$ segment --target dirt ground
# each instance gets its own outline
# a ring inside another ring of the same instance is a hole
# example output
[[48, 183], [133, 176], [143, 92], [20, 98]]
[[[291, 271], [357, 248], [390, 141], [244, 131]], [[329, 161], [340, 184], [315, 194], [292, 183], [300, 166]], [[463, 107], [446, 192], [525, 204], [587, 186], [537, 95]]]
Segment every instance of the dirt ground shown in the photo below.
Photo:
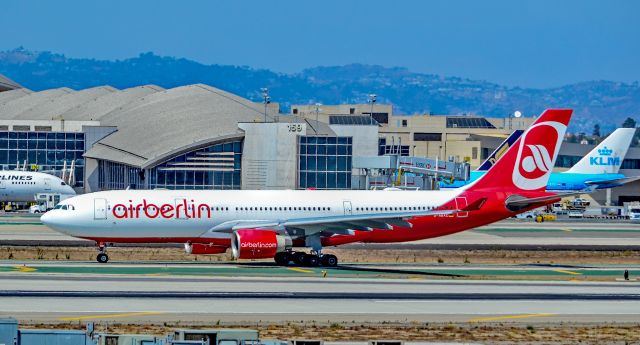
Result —
[[[410, 264], [414, 263], [437, 264], [531, 264], [535, 263], [546, 264], [637, 264], [640, 260], [640, 252], [632, 251], [563, 251], [525, 250], [521, 251], [511, 250], [440, 250], [339, 248], [325, 250], [325, 253], [331, 253], [337, 255], [342, 263], [397, 263]], [[108, 249], [111, 261], [178, 261], [221, 262], [232, 261], [230, 251], [224, 254], [212, 255], [187, 255], [181, 248], [171, 248], [116, 247]], [[1, 246], [0, 251], [0, 260], [49, 260], [72, 261], [94, 261], [97, 252], [94, 248], [84, 247], [39, 247]], [[272, 260], [257, 260], [259, 261], [272, 262]]]
[[[485, 324], [463, 323], [440, 323], [436, 324], [414, 323], [403, 325], [382, 324], [372, 325], [337, 323], [321, 325], [312, 323], [262, 324], [231, 325], [223, 324], [209, 325], [178, 324], [144, 325], [113, 323], [97, 323], [95, 328], [97, 332], [106, 332], [120, 334], [154, 334], [160, 336], [168, 334], [175, 328], [247, 328], [259, 330], [261, 339], [278, 339], [282, 340], [301, 339], [321, 339], [327, 341], [359, 341], [388, 339], [410, 341], [469, 342], [496, 343], [510, 343], [519, 342], [551, 344], [564, 343], [617, 343], [628, 344], [640, 342], [640, 324], [617, 324], [585, 325], [568, 323], [564, 324], [535, 325], [492, 323]], [[36, 324], [21, 321], [21, 328], [84, 329], [84, 323]]]

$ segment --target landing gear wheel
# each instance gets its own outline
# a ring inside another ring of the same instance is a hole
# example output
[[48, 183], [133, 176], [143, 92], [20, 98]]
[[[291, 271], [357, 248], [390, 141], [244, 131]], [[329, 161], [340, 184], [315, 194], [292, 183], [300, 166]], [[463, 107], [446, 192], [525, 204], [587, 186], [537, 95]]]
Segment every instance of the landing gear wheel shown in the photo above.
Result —
[[305, 265], [308, 266], [312, 267], [317, 266], [319, 265], [320, 259], [315, 255], [305, 255]]
[[327, 255], [323, 255], [321, 259], [322, 265], [328, 267], [336, 267], [338, 263], [338, 258], [334, 255], [329, 254]]
[[291, 260], [291, 257], [289, 253], [287, 252], [279, 252], [278, 254], [277, 252], [274, 258], [274, 259], [277, 265], [284, 266], [288, 265]]
[[105, 253], [99, 253], [97, 256], [97, 262], [102, 263], [107, 263], [109, 259], [107, 254]]
[[303, 252], [297, 252], [293, 253], [293, 260], [295, 264], [300, 265], [304, 265], [306, 264], [306, 260], [307, 254]]

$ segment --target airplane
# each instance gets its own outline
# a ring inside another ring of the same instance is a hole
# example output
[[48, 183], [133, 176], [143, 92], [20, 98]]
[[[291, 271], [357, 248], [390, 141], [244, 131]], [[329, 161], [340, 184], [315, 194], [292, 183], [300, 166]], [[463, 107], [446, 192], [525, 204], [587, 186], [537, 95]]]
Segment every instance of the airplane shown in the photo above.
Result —
[[75, 190], [61, 179], [55, 176], [39, 172], [21, 171], [5, 170], [0, 172], [0, 202], [31, 202], [36, 201], [35, 195], [39, 193], [54, 193], [66, 196], [75, 195]]
[[[547, 187], [547, 191], [577, 191], [587, 189], [592, 186], [598, 189], [614, 188], [640, 179], [640, 177], [628, 177], [618, 172], [622, 162], [628, 150], [636, 130], [635, 128], [618, 128], [570, 169], [563, 172], [552, 172]], [[475, 171], [471, 171], [469, 181], [440, 182], [440, 188], [458, 188], [474, 181], [484, 174], [492, 165], [519, 137], [523, 132], [515, 130]]]
[[[53, 230], [75, 237], [95, 241], [98, 249], [97, 262], [108, 262], [106, 247], [111, 243], [183, 243], [188, 254], [220, 254], [230, 248], [235, 259], [260, 259], [273, 258], [278, 265], [298, 264], [312, 266], [320, 265], [332, 267], [339, 263], [336, 255], [322, 254], [322, 248], [356, 242], [375, 243], [405, 242], [447, 235], [495, 222], [525, 211], [558, 201], [567, 194], [549, 193], [545, 189], [572, 113], [570, 109], [551, 109], [544, 112], [535, 122], [483, 177], [459, 189], [442, 191], [299, 190], [124, 190], [95, 192], [66, 199], [41, 217], [41, 221]], [[294, 251], [293, 247], [310, 247], [312, 252]]]

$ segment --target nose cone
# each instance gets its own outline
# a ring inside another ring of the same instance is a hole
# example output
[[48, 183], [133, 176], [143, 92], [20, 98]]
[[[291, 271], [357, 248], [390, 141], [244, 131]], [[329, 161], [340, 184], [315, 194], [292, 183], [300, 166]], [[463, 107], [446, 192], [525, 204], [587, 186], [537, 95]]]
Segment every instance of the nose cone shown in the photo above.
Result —
[[45, 213], [40, 217], [40, 221], [45, 225], [49, 227], [55, 222], [55, 216], [52, 214], [54, 213], [53, 210]]
[[64, 214], [61, 214], [61, 210], [55, 209], [49, 211], [45, 213], [40, 217], [40, 221], [46, 226], [58, 232], [67, 233], [67, 229], [68, 225], [65, 219]]
[[67, 185], [65, 187], [65, 194], [76, 195], [76, 192], [75, 191], [71, 186]]

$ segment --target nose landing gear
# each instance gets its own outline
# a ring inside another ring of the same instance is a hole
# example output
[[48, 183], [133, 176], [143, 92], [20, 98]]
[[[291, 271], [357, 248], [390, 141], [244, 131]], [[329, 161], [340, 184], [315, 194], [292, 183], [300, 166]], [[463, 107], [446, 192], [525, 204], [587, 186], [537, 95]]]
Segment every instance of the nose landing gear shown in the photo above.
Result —
[[99, 252], [96, 258], [97, 262], [102, 263], [107, 263], [109, 260], [109, 258], [107, 254], [106, 253], [106, 247], [104, 243], [99, 243], [98, 245], [97, 243], [98, 251]]

